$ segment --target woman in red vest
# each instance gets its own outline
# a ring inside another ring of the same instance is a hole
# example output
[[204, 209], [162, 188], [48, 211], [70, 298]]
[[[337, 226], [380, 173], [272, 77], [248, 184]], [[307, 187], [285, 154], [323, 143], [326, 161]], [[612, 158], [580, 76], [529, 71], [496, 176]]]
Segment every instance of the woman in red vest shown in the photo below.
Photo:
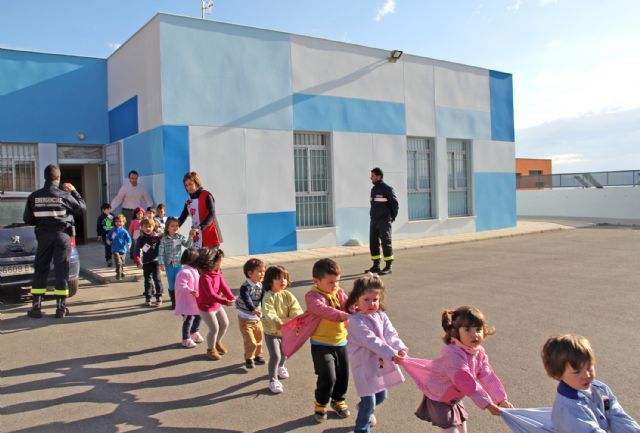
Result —
[[183, 178], [183, 183], [189, 196], [187, 201], [179, 218], [179, 224], [181, 227], [189, 215], [192, 221], [192, 227], [196, 229], [196, 233], [193, 239], [193, 247], [199, 248], [206, 247], [219, 247], [222, 241], [222, 237], [220, 233], [218, 224], [215, 213], [215, 201], [213, 195], [209, 192], [203, 189], [202, 184], [196, 172], [187, 172]]

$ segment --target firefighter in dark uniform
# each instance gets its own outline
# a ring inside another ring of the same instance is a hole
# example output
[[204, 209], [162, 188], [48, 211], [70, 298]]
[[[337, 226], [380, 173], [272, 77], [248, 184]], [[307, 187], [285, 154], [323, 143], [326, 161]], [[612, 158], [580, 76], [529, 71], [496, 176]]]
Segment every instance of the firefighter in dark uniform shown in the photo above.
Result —
[[[365, 271], [384, 275], [392, 272], [393, 253], [392, 248], [392, 223], [395, 219], [398, 213], [398, 203], [393, 188], [383, 182], [383, 173], [381, 169], [377, 167], [372, 169], [370, 178], [373, 184], [371, 191], [370, 204], [370, 250], [373, 266]], [[382, 252], [385, 263], [384, 269], [380, 270], [380, 243], [382, 246]]]
[[44, 171], [45, 183], [44, 187], [30, 194], [26, 204], [23, 219], [26, 224], [35, 225], [35, 234], [38, 241], [31, 292], [33, 298], [32, 308], [27, 315], [33, 318], [42, 318], [41, 303], [47, 288], [47, 283], [51, 260], [53, 259], [55, 278], [56, 317], [61, 318], [67, 315], [66, 298], [69, 292], [68, 288], [69, 270], [69, 257], [74, 226], [74, 213], [80, 213], [86, 209], [84, 200], [71, 184], [67, 183], [60, 186], [60, 169], [55, 165], [48, 165]]

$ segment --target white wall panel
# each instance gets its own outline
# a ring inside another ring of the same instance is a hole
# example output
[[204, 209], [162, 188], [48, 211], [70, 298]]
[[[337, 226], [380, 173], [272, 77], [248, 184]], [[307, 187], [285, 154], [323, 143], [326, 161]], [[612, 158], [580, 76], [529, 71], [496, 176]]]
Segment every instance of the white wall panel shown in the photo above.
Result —
[[403, 59], [394, 64], [387, 61], [389, 51], [296, 35], [291, 35], [293, 92], [398, 102], [404, 102], [403, 75]]
[[473, 172], [493, 172], [508, 173], [515, 172], [515, 144], [511, 142], [497, 141], [490, 141], [474, 140], [472, 145], [473, 151]]
[[263, 213], [272, 212], [295, 211], [295, 198], [293, 142], [293, 133], [288, 131], [245, 129], [246, 167], [247, 187], [247, 213]]
[[380, 167], [383, 171], [386, 179], [387, 175], [391, 173], [397, 173], [406, 174], [407, 155], [406, 154], [406, 137], [398, 135], [390, 135], [372, 134], [373, 150], [373, 165]]
[[58, 164], [57, 149], [57, 143], [38, 143], [38, 153], [37, 151], [38, 158], [36, 170], [36, 176], [38, 188], [42, 188], [45, 182], [43, 173], [46, 166], [50, 164]]
[[334, 203], [335, 208], [368, 207], [371, 185], [370, 178], [370, 170], [375, 166], [373, 160], [373, 141], [372, 134], [352, 133], [341, 133], [335, 132], [332, 136], [332, 155], [334, 187], [335, 194]]
[[328, 247], [335, 247], [337, 243], [336, 234], [336, 227], [322, 227], [322, 228], [299, 230], [296, 231], [297, 241], [297, 246], [298, 250]]
[[245, 129], [237, 128], [189, 127], [189, 134], [190, 147], [189, 154], [191, 171], [197, 171], [205, 188], [214, 194], [216, 201], [216, 210], [218, 215], [231, 214], [247, 214], [247, 197], [245, 139]]
[[138, 117], [139, 133], [156, 127], [162, 124], [161, 81], [160, 56], [159, 19], [156, 17], [136, 33], [107, 59], [108, 77], [108, 106], [110, 110], [137, 95], [138, 99]]
[[435, 76], [435, 105], [451, 108], [489, 112], [490, 110], [490, 92], [489, 75], [488, 70], [469, 66], [446, 62], [437, 61], [434, 68]]
[[218, 214], [218, 220], [223, 239], [221, 247], [224, 251], [226, 256], [231, 257], [231, 256], [248, 255], [248, 241], [247, 218], [245, 214], [234, 214], [229, 213], [225, 214]]
[[414, 56], [402, 56], [404, 67], [404, 91], [407, 135], [421, 136], [426, 137], [432, 137], [436, 135], [435, 118], [435, 95], [434, 72], [434, 61], [431, 59], [427, 59]]
[[461, 217], [442, 220], [435, 220], [413, 221], [408, 222], [397, 228], [397, 235], [394, 230], [394, 236], [398, 239], [411, 239], [436, 236], [443, 236], [464, 233], [472, 233], [476, 232], [475, 217]]
[[[162, 174], [158, 174], [154, 175], [140, 176], [139, 179], [139, 183], [144, 186], [145, 189], [149, 194], [155, 206], [159, 203], [163, 201], [165, 196], [165, 176]], [[185, 201], [187, 199], [185, 191]], [[179, 182], [182, 180], [174, 180]], [[173, 216], [179, 216], [178, 214]]]

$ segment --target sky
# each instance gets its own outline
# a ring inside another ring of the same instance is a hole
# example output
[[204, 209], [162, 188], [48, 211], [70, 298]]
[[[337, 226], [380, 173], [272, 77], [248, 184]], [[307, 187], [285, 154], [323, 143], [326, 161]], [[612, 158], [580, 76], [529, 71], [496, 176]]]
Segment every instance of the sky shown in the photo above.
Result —
[[[571, 172], [640, 169], [640, 25], [640, 0], [250, 0], [215, 0], [207, 19], [257, 27], [392, 50], [397, 49], [416, 55], [466, 64], [513, 74], [517, 157], [553, 159], [553, 172]], [[0, 0], [0, 48], [106, 58], [158, 12], [201, 17], [201, 0]]]

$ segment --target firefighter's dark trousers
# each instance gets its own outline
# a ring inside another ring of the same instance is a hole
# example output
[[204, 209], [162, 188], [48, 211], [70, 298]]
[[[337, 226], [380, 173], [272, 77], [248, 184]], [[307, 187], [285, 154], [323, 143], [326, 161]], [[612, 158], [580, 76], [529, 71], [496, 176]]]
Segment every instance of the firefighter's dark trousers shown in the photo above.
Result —
[[380, 251], [380, 245], [382, 245], [382, 252], [384, 261], [387, 262], [393, 261], [392, 238], [392, 230], [391, 221], [387, 220], [371, 220], [370, 222], [370, 252], [372, 261], [380, 263], [379, 262], [381, 258]]
[[69, 293], [68, 287], [69, 269], [69, 259], [71, 240], [70, 235], [64, 232], [52, 232], [40, 231], [37, 235], [38, 244], [34, 266], [34, 273], [31, 294], [41, 296], [46, 293], [47, 283], [51, 262], [53, 260], [55, 276], [55, 289], [54, 294], [58, 297], [67, 297]]

